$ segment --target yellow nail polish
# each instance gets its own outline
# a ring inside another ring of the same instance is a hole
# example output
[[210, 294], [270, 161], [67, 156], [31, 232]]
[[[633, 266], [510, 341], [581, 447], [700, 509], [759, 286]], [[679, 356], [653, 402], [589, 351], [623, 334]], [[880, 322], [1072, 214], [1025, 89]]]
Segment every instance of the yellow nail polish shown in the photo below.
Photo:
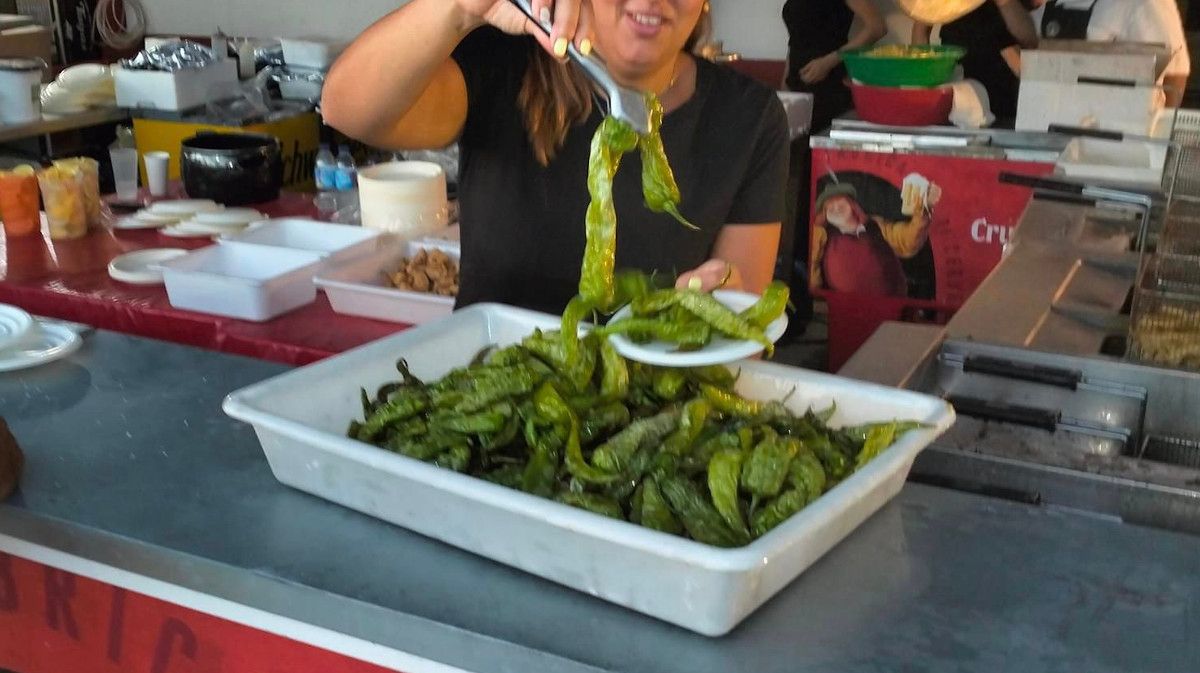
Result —
[[550, 24], [552, 19], [551, 10], [547, 7], [541, 8], [539, 17], [541, 22], [544, 24]]
[[593, 45], [590, 39], [585, 38], [580, 42], [579, 49], [582, 54], [586, 55], [590, 55], [592, 51]]
[[566, 55], [568, 44], [568, 39], [561, 37], [554, 42], [553, 49], [555, 55], [560, 58]]

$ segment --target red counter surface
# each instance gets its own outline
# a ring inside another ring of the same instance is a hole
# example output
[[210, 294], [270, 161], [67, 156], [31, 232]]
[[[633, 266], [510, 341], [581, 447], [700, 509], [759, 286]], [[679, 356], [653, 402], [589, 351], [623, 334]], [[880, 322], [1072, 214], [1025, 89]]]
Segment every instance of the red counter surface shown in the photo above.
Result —
[[[38, 236], [6, 239], [0, 232], [0, 302], [15, 305], [37, 315], [85, 323], [96, 327], [300, 366], [407, 328], [403, 325], [335, 314], [321, 292], [313, 304], [262, 324], [176, 309], [170, 306], [164, 286], [137, 286], [114, 281], [107, 273], [107, 264], [115, 257], [134, 250], [159, 247], [198, 248], [213, 244], [208, 239], [180, 239], [165, 236], [153, 230], [111, 230], [106, 228], [91, 231], [86, 237], [72, 241], [54, 241]], [[284, 193], [279, 200], [256, 207], [270, 217], [307, 216], [313, 214], [310, 195]]]

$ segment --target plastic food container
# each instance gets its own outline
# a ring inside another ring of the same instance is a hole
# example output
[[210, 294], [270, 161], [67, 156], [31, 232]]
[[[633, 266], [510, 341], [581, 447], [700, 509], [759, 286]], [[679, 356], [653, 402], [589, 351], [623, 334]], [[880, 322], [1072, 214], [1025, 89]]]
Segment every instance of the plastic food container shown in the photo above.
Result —
[[892, 87], [899, 86], [930, 87], [939, 86], [949, 81], [953, 75], [956, 63], [965, 55], [965, 50], [960, 47], [944, 45], [914, 46], [903, 47], [894, 44], [891, 48], [896, 55], [871, 55], [872, 51], [880, 48], [872, 47], [843, 51], [843, 60], [852, 79], [867, 85]]
[[382, 240], [381, 233], [349, 225], [333, 224], [302, 218], [278, 218], [264, 221], [245, 230], [224, 236], [217, 241], [223, 245], [246, 245], [267, 246], [290, 249], [314, 253], [329, 263], [339, 262], [369, 253], [379, 248]]
[[537, 328], [555, 329], [560, 318], [494, 304], [482, 304], [232, 393], [223, 404], [227, 414], [253, 425], [275, 477], [282, 483], [605, 600], [713, 637], [727, 632], [794, 579], [901, 490], [916, 455], [954, 422], [954, 412], [946, 402], [933, 397], [765, 362], [741, 361], [738, 391], [752, 398], [783, 399], [797, 411], [837, 402], [836, 425], [900, 418], [921, 420], [933, 427], [908, 433], [869, 464], [765, 536], [740, 549], [721, 549], [618, 521], [417, 461], [344, 437], [348, 422], [361, 414], [359, 387], [372, 390], [395, 376], [395, 360], [405, 357], [416, 375], [429, 381], [467, 364], [483, 346], [514, 344]]
[[100, 194], [99, 175], [99, 163], [94, 159], [87, 157], [77, 157], [55, 161], [54, 166], [66, 171], [79, 173], [83, 192], [84, 206], [89, 226], [96, 227], [101, 224], [102, 207]]
[[3, 221], [5, 235], [15, 237], [32, 235], [39, 231], [41, 218], [39, 208], [40, 198], [39, 183], [33, 167], [25, 166], [9, 171], [0, 171], [0, 217]]
[[358, 173], [359, 198], [362, 224], [367, 228], [398, 234], [408, 238], [417, 238], [445, 228], [450, 220], [446, 188], [446, 176], [443, 168], [434, 162], [414, 161], [400, 161], [380, 164], [361, 169]]
[[86, 235], [88, 227], [87, 209], [84, 188], [84, 177], [81, 170], [52, 167], [39, 172], [37, 176], [47, 217], [50, 237], [55, 240], [64, 240], [78, 238]]
[[328, 70], [341, 52], [345, 47], [344, 43], [313, 38], [302, 39], [280, 38], [283, 53], [284, 63], [289, 66], [319, 70]]
[[317, 286], [324, 290], [335, 313], [414, 325], [421, 324], [450, 315], [454, 308], [455, 297], [402, 290], [392, 287], [385, 274], [398, 269], [401, 259], [414, 256], [422, 249], [443, 251], [458, 264], [460, 257], [460, 248], [455, 242], [423, 240], [415, 241], [331, 268], [314, 279]]
[[219, 245], [208, 247], [152, 267], [162, 271], [170, 303], [178, 308], [254, 321], [265, 321], [314, 301], [316, 290], [311, 279], [322, 258], [315, 253], [265, 246], [230, 246]]
[[948, 120], [953, 104], [953, 89], [949, 87], [921, 88], [906, 88], [869, 86], [857, 83], [850, 83], [851, 92], [857, 114], [863, 121], [892, 126], [926, 126], [943, 124]]

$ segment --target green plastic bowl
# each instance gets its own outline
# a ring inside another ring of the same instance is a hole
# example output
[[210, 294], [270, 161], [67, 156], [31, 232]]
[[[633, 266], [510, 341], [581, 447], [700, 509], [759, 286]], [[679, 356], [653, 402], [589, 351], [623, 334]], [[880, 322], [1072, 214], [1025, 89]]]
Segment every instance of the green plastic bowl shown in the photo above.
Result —
[[876, 47], [849, 50], [843, 53], [843, 60], [852, 79], [871, 86], [886, 86], [935, 87], [947, 83], [953, 74], [956, 63], [965, 55], [965, 49], [955, 46], [930, 45], [926, 46], [884, 46], [888, 50], [905, 50], [904, 55], [885, 52], [879, 55], [870, 54]]

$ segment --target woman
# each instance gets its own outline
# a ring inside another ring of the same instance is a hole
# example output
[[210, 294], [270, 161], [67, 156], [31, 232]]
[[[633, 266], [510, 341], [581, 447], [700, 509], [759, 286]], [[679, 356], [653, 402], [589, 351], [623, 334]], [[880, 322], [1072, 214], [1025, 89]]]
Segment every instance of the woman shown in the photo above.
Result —
[[[783, 9], [783, 18], [789, 34], [788, 56], [784, 84], [785, 88], [792, 91], [813, 93], [814, 97], [812, 130], [822, 131], [831, 125], [833, 119], [851, 109], [850, 93], [845, 83], [847, 74], [841, 59], [841, 51], [871, 46], [886, 34], [884, 22], [871, 0], [787, 0]], [[852, 35], [850, 30], [857, 17], [858, 24]]]
[[[990, 0], [958, 20], [943, 25], [940, 34], [942, 43], [962, 47], [967, 51], [961, 63], [965, 78], [978, 81], [987, 90], [990, 110], [998, 119], [1010, 122], [1016, 117], [1019, 88], [1019, 49], [1036, 48], [1038, 40], [1036, 30], [1029, 13], [1019, 0]], [[932, 27], [915, 21], [911, 35], [913, 44], [929, 44]]]
[[627, 87], [658, 93], [667, 112], [661, 133], [684, 198], [680, 209], [701, 231], [687, 230], [668, 216], [648, 212], [642, 201], [639, 157], [627, 154], [613, 186], [619, 224], [616, 265], [679, 275], [680, 286], [697, 277], [706, 291], [722, 286], [760, 292], [771, 279], [780, 235], [787, 156], [786, 117], [773, 91], [687, 53], [709, 21], [704, 0], [533, 0], [534, 12], [554, 22], [548, 38], [506, 0], [414, 0], [368, 29], [337, 61], [325, 85], [322, 107], [327, 123], [372, 145], [398, 149], [442, 147], [457, 140], [461, 147], [459, 189], [463, 252], [459, 304], [496, 301], [558, 313], [576, 292], [585, 241], [586, 182], [589, 144], [603, 114], [594, 89], [575, 67], [561, 62], [569, 42], [603, 57], [615, 79]]

